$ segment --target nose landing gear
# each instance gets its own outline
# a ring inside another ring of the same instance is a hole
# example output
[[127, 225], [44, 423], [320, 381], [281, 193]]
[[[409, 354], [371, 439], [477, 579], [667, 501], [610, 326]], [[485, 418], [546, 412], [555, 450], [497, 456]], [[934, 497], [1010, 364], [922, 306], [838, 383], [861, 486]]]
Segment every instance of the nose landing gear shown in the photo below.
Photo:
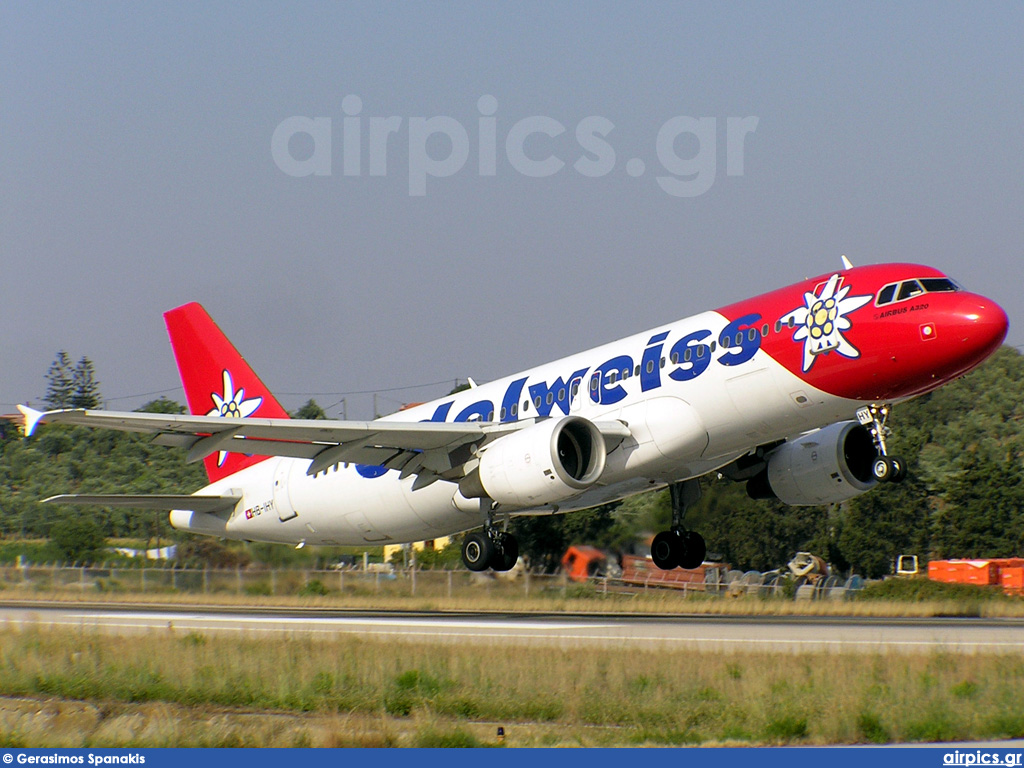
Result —
[[857, 412], [857, 418], [860, 424], [868, 428], [879, 454], [872, 463], [871, 469], [873, 477], [880, 483], [893, 482], [900, 482], [906, 477], [907, 471], [906, 461], [901, 457], [888, 455], [885, 439], [892, 432], [885, 424], [890, 411], [890, 406], [886, 405], [879, 406], [873, 405], [860, 408]]

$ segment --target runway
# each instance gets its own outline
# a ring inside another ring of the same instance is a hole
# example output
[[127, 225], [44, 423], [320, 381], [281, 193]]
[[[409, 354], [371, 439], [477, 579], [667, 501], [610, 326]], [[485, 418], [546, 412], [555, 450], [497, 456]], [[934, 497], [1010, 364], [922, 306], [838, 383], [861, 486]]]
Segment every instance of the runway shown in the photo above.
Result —
[[328, 638], [352, 636], [414, 642], [551, 645], [581, 648], [594, 645], [641, 647], [683, 647], [717, 651], [878, 652], [1024, 653], [1024, 619], [964, 619], [960, 618], [890, 619], [817, 617], [752, 617], [692, 615], [657, 615], [460, 613], [279, 609], [246, 609], [63, 604], [6, 604], [0, 605], [0, 622], [8, 628], [61, 627], [123, 635], [162, 631], [260, 635], [310, 635]]

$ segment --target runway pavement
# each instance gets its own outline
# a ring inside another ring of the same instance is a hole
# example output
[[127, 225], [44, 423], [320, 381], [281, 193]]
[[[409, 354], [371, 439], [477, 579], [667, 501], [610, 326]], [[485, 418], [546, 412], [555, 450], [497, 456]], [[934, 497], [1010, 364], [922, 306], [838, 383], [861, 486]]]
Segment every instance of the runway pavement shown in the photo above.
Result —
[[929, 650], [962, 653], [1024, 653], [1024, 621], [1017, 619], [892, 619], [819, 617], [645, 616], [636, 615], [383, 612], [334, 610], [137, 607], [118, 605], [48, 604], [44, 605], [0, 604], [0, 622], [7, 627], [48, 626], [121, 634], [160, 631], [283, 635], [360, 636], [406, 641], [452, 643], [531, 643], [569, 647], [596, 644], [638, 647], [687, 647], [708, 650], [727, 650], [872, 652]]

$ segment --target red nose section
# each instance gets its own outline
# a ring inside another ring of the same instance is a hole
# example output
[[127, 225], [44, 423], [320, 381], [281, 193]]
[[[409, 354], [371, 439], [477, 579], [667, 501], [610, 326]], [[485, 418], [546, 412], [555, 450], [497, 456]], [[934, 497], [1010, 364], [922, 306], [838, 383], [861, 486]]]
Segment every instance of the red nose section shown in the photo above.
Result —
[[1004, 310], [994, 302], [984, 297], [976, 295], [967, 295], [951, 312], [950, 324], [960, 345], [961, 354], [968, 363], [967, 368], [973, 368], [995, 352], [1003, 342], [1008, 332], [1008, 319]]

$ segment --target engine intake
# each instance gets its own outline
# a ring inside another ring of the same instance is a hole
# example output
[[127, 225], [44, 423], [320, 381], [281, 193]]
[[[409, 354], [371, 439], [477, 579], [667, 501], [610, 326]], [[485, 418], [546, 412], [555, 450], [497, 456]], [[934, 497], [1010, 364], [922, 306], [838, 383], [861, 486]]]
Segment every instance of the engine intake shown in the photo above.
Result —
[[871, 472], [871, 464], [878, 454], [869, 431], [855, 421], [837, 423], [783, 444], [769, 455], [766, 469], [748, 481], [747, 492], [754, 499], [776, 498], [789, 505], [800, 506], [834, 503], [846, 500], [872, 489], [877, 484]]
[[572, 497], [593, 485], [604, 471], [606, 454], [602, 434], [594, 423], [580, 416], [568, 416], [558, 420], [547, 420], [500, 438], [481, 453], [479, 466], [459, 483], [464, 497], [487, 497], [500, 504], [518, 507], [532, 507], [550, 504]]

